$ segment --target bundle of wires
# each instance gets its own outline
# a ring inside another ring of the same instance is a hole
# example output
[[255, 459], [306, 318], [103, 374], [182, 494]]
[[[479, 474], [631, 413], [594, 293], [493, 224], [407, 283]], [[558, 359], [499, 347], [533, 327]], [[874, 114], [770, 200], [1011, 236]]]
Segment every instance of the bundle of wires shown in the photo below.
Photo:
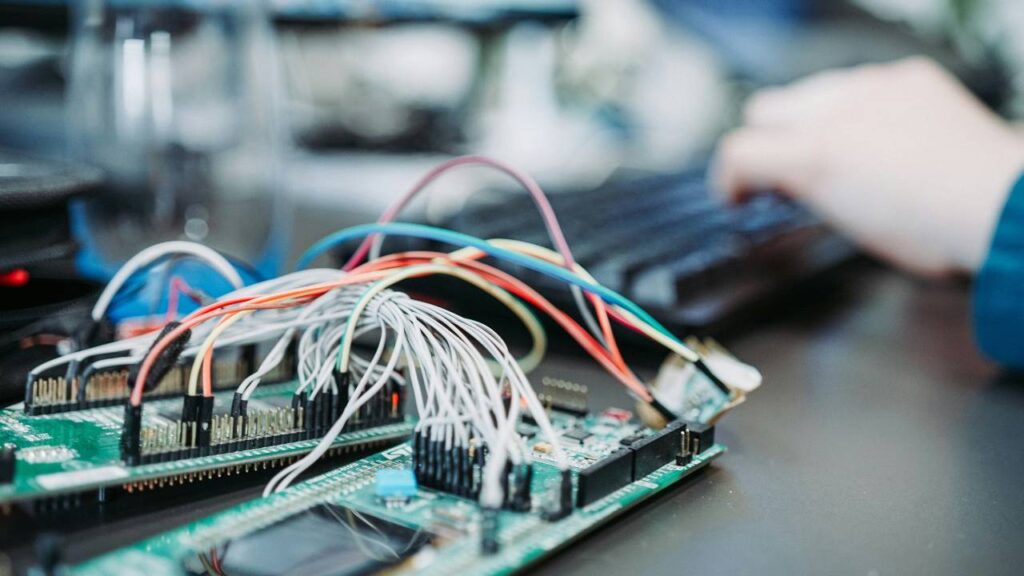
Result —
[[[274, 476], [265, 492], [281, 491], [327, 451], [353, 415], [391, 380], [410, 389], [419, 419], [416, 429], [450, 449], [483, 443], [491, 454], [486, 465], [480, 499], [484, 505], [501, 505], [501, 477], [507, 462], [519, 463], [530, 457], [514, 426], [522, 411], [530, 414], [555, 449], [554, 461], [565, 470], [569, 464], [545, 412], [525, 375], [541, 361], [546, 345], [544, 331], [530, 308], [547, 314], [638, 399], [670, 414], [628, 367], [616, 342], [612, 321], [646, 336], [714, 377], [695, 353], [634, 303], [599, 284], [575, 262], [545, 195], [531, 178], [492, 159], [471, 156], [453, 159], [432, 171], [385, 213], [380, 222], [341, 230], [316, 243], [301, 258], [297, 272], [236, 290], [192, 312], [156, 336], [150, 334], [86, 350], [53, 361], [59, 364], [101, 355], [109, 365], [137, 365], [128, 404], [141, 409], [147, 385], [160, 370], [163, 356], [187, 339], [179, 353], [193, 362], [187, 394], [213, 397], [212, 366], [214, 349], [254, 342], [275, 342], [257, 369], [239, 384], [236, 395], [247, 400], [266, 375], [280, 364], [288, 347], [297, 342], [297, 393], [312, 398], [325, 393], [337, 393], [338, 381], [353, 383], [344, 410], [312, 452]], [[487, 165], [513, 177], [534, 196], [557, 250], [511, 240], [485, 240], [425, 225], [390, 222], [413, 196], [446, 171], [465, 165]], [[500, 336], [485, 325], [392, 289], [404, 280], [438, 275], [454, 277], [484, 291], [512, 311], [530, 332], [534, 345], [524, 357], [516, 359]], [[488, 256], [537, 271], [567, 283], [575, 293], [585, 327], [520, 280], [481, 260]], [[401, 235], [427, 239], [459, 247], [454, 252], [418, 251], [379, 256], [382, 235]], [[353, 239], [363, 242], [342, 270], [304, 269], [326, 251]], [[356, 354], [356, 342], [376, 338], [373, 354]]]

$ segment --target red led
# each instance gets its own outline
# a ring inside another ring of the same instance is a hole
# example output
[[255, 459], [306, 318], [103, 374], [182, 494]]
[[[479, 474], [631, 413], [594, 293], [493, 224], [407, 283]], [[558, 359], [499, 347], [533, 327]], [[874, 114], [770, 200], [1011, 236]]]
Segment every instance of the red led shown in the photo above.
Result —
[[30, 276], [27, 270], [20, 268], [18, 268], [3, 272], [0, 272], [0, 286], [9, 287], [21, 287], [26, 285], [30, 281]]
[[623, 423], [628, 422], [633, 416], [632, 412], [619, 408], [609, 408], [604, 410], [601, 415], [606, 418], [611, 419]]

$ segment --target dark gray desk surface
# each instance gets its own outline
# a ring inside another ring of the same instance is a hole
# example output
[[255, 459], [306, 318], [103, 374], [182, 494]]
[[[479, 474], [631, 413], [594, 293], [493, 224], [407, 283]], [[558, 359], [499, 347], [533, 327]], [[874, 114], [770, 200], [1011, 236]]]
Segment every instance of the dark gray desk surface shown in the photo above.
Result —
[[1024, 379], [1000, 378], [998, 370], [981, 358], [972, 345], [968, 290], [962, 286], [929, 284], [866, 265], [844, 270], [801, 310], [798, 303], [758, 327], [726, 340], [734, 353], [763, 370], [764, 387], [720, 423], [718, 438], [731, 450], [701, 477], [643, 507], [544, 566], [543, 573], [662, 574], [1024, 574]]
[[[968, 293], [963, 286], [927, 284], [869, 265], [856, 265], [841, 271], [813, 293], [724, 340], [738, 356], [758, 366], [766, 376], [763, 388], [721, 423], [718, 436], [731, 450], [709, 470], [639, 508], [537, 568], [544, 574], [791, 574], [1020, 574], [1024, 566], [1024, 381], [1006, 381], [971, 348]], [[205, 498], [169, 498], [148, 510], [111, 512], [102, 524], [86, 521], [67, 538], [69, 560], [75, 560], [157, 532], [256, 495], [258, 486]], [[624, 403], [623, 396], [598, 369], [578, 358], [552, 358], [547, 372], [591, 383], [593, 405]], [[29, 524], [6, 528], [2, 538], [16, 566], [29, 558]]]

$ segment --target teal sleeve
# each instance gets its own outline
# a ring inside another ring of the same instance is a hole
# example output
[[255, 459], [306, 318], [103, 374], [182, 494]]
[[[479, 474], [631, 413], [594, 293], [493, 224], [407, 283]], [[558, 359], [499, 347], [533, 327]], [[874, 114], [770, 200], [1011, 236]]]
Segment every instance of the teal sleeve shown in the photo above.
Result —
[[980, 349], [990, 358], [1007, 368], [1024, 369], [1024, 174], [1012, 188], [997, 225], [987, 257], [975, 281], [973, 301], [975, 336]]

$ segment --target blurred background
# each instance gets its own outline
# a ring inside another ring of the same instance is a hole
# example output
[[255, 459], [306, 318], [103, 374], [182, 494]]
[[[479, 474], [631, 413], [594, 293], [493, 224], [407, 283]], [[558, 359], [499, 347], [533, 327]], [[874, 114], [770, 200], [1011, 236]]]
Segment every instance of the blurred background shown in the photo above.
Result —
[[[1009, 119], [1024, 118], [1024, 1], [1001, 0], [0, 0], [0, 403], [24, 399], [25, 372], [47, 359], [121, 335], [151, 330], [231, 288], [196, 259], [167, 257], [131, 276], [99, 322], [89, 316], [101, 288], [128, 257], [155, 242], [190, 239], [225, 254], [248, 284], [289, 270], [310, 243], [339, 228], [372, 221], [438, 162], [463, 154], [488, 154], [535, 176], [550, 196], [576, 256], [603, 284], [626, 295], [678, 333], [714, 335], [772, 309], [768, 300], [785, 294], [804, 315], [745, 340], [735, 351], [761, 368], [769, 382], [761, 409], [746, 411], [722, 432], [738, 456], [706, 482], [681, 491], [674, 506], [652, 506], [624, 529], [637, 532], [646, 553], [672, 571], [677, 551], [682, 516], [703, 558], [715, 571], [783, 549], [771, 566], [808, 570], [817, 548], [831, 564], [869, 573], [920, 561], [975, 574], [999, 555], [1021, 522], [1005, 506], [1020, 501], [1020, 446], [999, 444], [1020, 423], [1020, 388], [993, 380], [991, 367], [971, 355], [965, 294], [918, 288], [905, 279], [847, 271], [822, 288], [793, 296], [808, 278], [857, 257], [857, 250], [805, 211], [768, 194], [740, 206], [723, 207], [704, 185], [709, 159], [720, 137], [737, 125], [747, 95], [825, 69], [925, 55], [938, 61], [992, 108]], [[399, 216], [488, 236], [512, 237], [550, 245], [535, 208], [511, 178], [468, 166], [447, 174]], [[161, 499], [139, 526], [130, 507], [118, 513], [132, 522], [88, 524], [81, 551], [136, 539], [162, 522], [183, 522]], [[634, 559], [636, 542], [610, 530], [587, 550], [589, 565], [570, 555], [552, 570]], [[491, 325], [503, 319], [494, 311], [465, 310], [479, 301], [449, 284], [429, 295]], [[576, 310], [566, 286], [511, 269], [567, 311]], [[556, 356], [551, 376], [600, 384], [604, 375]], [[591, 386], [601, 404], [630, 402], [612, 386]], [[180, 508], [198, 516], [214, 509], [189, 492]], [[649, 349], [640, 370], [655, 366], [664, 353]], [[831, 302], [848, 304], [832, 317], [819, 309]]]
[[[75, 307], [133, 253], [154, 242], [175, 239], [200, 241], [230, 256], [249, 282], [285, 271], [310, 242], [335, 229], [372, 220], [431, 166], [454, 155], [473, 153], [495, 156], [534, 175], [556, 197], [664, 175], [701, 174], [719, 135], [737, 123], [741, 103], [752, 90], [793, 80], [818, 70], [925, 53], [945, 65], [992, 107], [1011, 118], [1024, 112], [1024, 38], [1024, 4], [1013, 0], [300, 0], [247, 1], [10, 0], [0, 2], [0, 294], [0, 328], [15, 328]], [[481, 169], [456, 171], [402, 217], [457, 226], [484, 235], [491, 220], [506, 221], [505, 234], [520, 229], [508, 215], [532, 208], [500, 199], [515, 192], [507, 181]], [[686, 251], [678, 238], [654, 270], [652, 252], [610, 260], [603, 280], [666, 315], [685, 295], [679, 277], [720, 266], [735, 257], [735, 243]], [[213, 275], [188, 272], [194, 261], [172, 261], [155, 273], [180, 277], [181, 307], [228, 289]], [[776, 207], [736, 219], [746, 242], [772, 237], [766, 230], [792, 230], [808, 223]], [[154, 294], [140, 281], [132, 297], [114, 303], [112, 317], [130, 318], [168, 308], [174, 292], [158, 281]], [[571, 241], [584, 242], [608, 231], [581, 216], [582, 208], [562, 208]], [[653, 183], [612, 188], [616, 198], [644, 196]], [[701, 325], [706, 319], [679, 316], [683, 325]], [[635, 243], [646, 234], [636, 229], [624, 237]], [[617, 241], [593, 247], [603, 257]], [[9, 345], [25, 346], [17, 332]], [[628, 262], [629, 275], [613, 266]]]

